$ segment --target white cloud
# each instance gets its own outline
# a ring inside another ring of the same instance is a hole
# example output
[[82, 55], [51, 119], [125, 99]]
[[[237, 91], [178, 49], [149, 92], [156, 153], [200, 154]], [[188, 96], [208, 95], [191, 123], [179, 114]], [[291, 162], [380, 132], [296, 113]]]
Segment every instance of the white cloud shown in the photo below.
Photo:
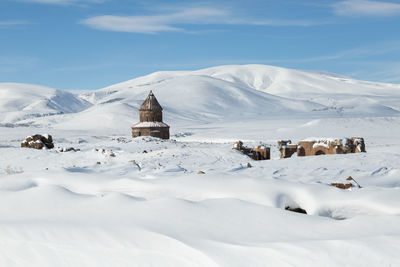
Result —
[[81, 21], [81, 23], [95, 29], [111, 31], [128, 32], [152, 34], [160, 32], [173, 31], [178, 31], [187, 32], [183, 25], [208, 25], [212, 24], [219, 25], [248, 25], [271, 26], [303, 26], [320, 25], [322, 22], [317, 22], [301, 20], [281, 20], [269, 19], [271, 20], [259, 19], [241, 18], [227, 11], [222, 9], [202, 7], [196, 7], [194, 8], [186, 8], [172, 13], [155, 15], [139, 16], [122, 16], [108, 15], [92, 17]]
[[400, 4], [391, 2], [385, 2], [369, 0], [346, 0], [333, 5], [334, 10], [335, 14], [342, 16], [389, 16], [400, 15]]
[[343, 50], [333, 54], [329, 54], [312, 57], [305, 58], [289, 59], [285, 59], [269, 60], [270, 63], [298, 63], [319, 62], [323, 62], [343, 60], [352, 61], [364, 59], [369, 59], [384, 55], [396, 54], [397, 55], [400, 51], [400, 41], [393, 41], [389, 42], [382, 42], [364, 46], [357, 47], [352, 49]]
[[67, 4], [71, 2], [71, 0], [23, 0], [23, 2], [31, 2], [35, 3], [52, 4]]
[[42, 4], [46, 4], [63, 5], [75, 4], [94, 3], [102, 3], [106, 1], [107, 0], [20, 0], [19, 1], [24, 2], [37, 3]]
[[20, 25], [29, 24], [29, 22], [20, 20], [9, 20], [7, 21], [0, 21], [0, 28], [2, 28], [14, 26]]
[[352, 65], [359, 69], [348, 74], [348, 76], [371, 81], [377, 81], [381, 82], [388, 83], [400, 84], [400, 63], [396, 62], [386, 61], [372, 61], [367, 60], [363, 61], [350, 62]]

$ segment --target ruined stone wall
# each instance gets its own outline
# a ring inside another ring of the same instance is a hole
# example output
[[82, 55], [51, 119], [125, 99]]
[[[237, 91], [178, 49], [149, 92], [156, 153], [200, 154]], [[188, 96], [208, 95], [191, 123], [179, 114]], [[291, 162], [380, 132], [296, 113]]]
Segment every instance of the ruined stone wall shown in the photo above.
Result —
[[365, 144], [363, 138], [355, 137], [350, 138], [338, 139], [331, 139], [309, 140], [301, 141], [296, 145], [294, 144], [292, 145], [290, 140], [285, 141], [285, 140], [278, 141], [278, 146], [281, 154], [280, 157], [283, 158], [287, 158], [291, 157], [295, 153], [297, 153], [297, 156], [310, 156], [314, 155], [335, 154], [341, 154], [356, 153], [365, 152]]
[[295, 144], [291, 144], [291, 140], [279, 140], [278, 142], [278, 146], [280, 153], [280, 158], [289, 158], [294, 154], [297, 152], [297, 145]]
[[364, 138], [359, 138], [353, 137], [348, 139], [341, 139], [318, 141], [301, 141], [298, 143], [297, 154], [299, 156], [322, 155], [327, 154], [341, 154], [356, 153], [365, 152], [365, 147]]
[[270, 158], [270, 147], [267, 147], [263, 145], [260, 145], [256, 147], [250, 148], [243, 146], [243, 142], [239, 141], [236, 141], [234, 145], [232, 149], [233, 149], [237, 150], [255, 160], [269, 160]]
[[269, 160], [270, 158], [270, 149], [269, 147], [259, 146], [251, 149], [252, 154], [253, 152], [253, 156], [252, 158], [256, 160]]
[[314, 142], [308, 141], [300, 141], [298, 144], [297, 151], [297, 155], [300, 156], [322, 155], [327, 154], [343, 154], [343, 152], [339, 149], [335, 149], [335, 144], [330, 143], [322, 144], [324, 143], [319, 144]]

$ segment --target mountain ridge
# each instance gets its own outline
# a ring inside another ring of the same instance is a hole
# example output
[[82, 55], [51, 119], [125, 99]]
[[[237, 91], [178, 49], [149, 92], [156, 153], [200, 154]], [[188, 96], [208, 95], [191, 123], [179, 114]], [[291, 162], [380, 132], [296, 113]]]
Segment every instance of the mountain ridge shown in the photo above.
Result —
[[[313, 72], [262, 65], [226, 65], [191, 71], [161, 71], [112, 85], [96, 90], [78, 94], [35, 85], [0, 83], [0, 102], [3, 107], [0, 123], [46, 123], [57, 124], [66, 123], [72, 127], [76, 124], [96, 125], [90, 120], [103, 117], [103, 123], [110, 128], [136, 121], [139, 106], [146, 96], [149, 90], [153, 91], [163, 107], [167, 118], [172, 121], [194, 121], [205, 122], [243, 119], [244, 120], [274, 117], [309, 117], [316, 118], [333, 117], [400, 116], [400, 85], [361, 81], [340, 75]], [[28, 104], [33, 99], [35, 104]]]

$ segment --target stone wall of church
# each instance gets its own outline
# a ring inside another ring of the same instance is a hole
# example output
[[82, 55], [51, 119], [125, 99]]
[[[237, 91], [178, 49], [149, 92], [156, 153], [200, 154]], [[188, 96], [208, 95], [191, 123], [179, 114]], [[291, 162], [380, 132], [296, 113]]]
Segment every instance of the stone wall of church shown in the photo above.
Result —
[[163, 117], [162, 114], [162, 110], [140, 110], [140, 122], [162, 122]]
[[170, 135], [169, 134], [169, 127], [144, 127], [138, 128], [132, 127], [132, 137], [147, 136], [157, 137], [160, 138], [165, 139], [169, 139]]

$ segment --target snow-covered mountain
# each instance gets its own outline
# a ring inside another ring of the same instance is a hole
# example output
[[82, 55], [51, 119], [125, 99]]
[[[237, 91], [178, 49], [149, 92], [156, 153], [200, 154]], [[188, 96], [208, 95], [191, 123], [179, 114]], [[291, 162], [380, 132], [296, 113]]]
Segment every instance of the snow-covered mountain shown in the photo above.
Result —
[[42, 86], [12, 83], [0, 83], [0, 123], [11, 123], [24, 120], [28, 120], [39, 117], [51, 116], [68, 113], [74, 113], [79, 112], [91, 106], [92, 105], [88, 102], [71, 93]]
[[[2, 105], [0, 123], [17, 122], [56, 123], [62, 121], [64, 126], [73, 127], [80, 125], [87, 127], [97, 127], [100, 119], [104, 127], [114, 128], [137, 121], [138, 108], [150, 89], [154, 91], [165, 111], [166, 122], [191, 121], [199, 122], [244, 120], [265, 118], [300, 117], [315, 118], [332, 117], [395, 116], [400, 115], [400, 85], [361, 81], [333, 74], [304, 71], [261, 65], [233, 66], [222, 66], [193, 71], [172, 71], [158, 72], [97, 90], [78, 95], [38, 86], [11, 84], [0, 84], [0, 100]], [[32, 119], [45, 116], [46, 118]]]

